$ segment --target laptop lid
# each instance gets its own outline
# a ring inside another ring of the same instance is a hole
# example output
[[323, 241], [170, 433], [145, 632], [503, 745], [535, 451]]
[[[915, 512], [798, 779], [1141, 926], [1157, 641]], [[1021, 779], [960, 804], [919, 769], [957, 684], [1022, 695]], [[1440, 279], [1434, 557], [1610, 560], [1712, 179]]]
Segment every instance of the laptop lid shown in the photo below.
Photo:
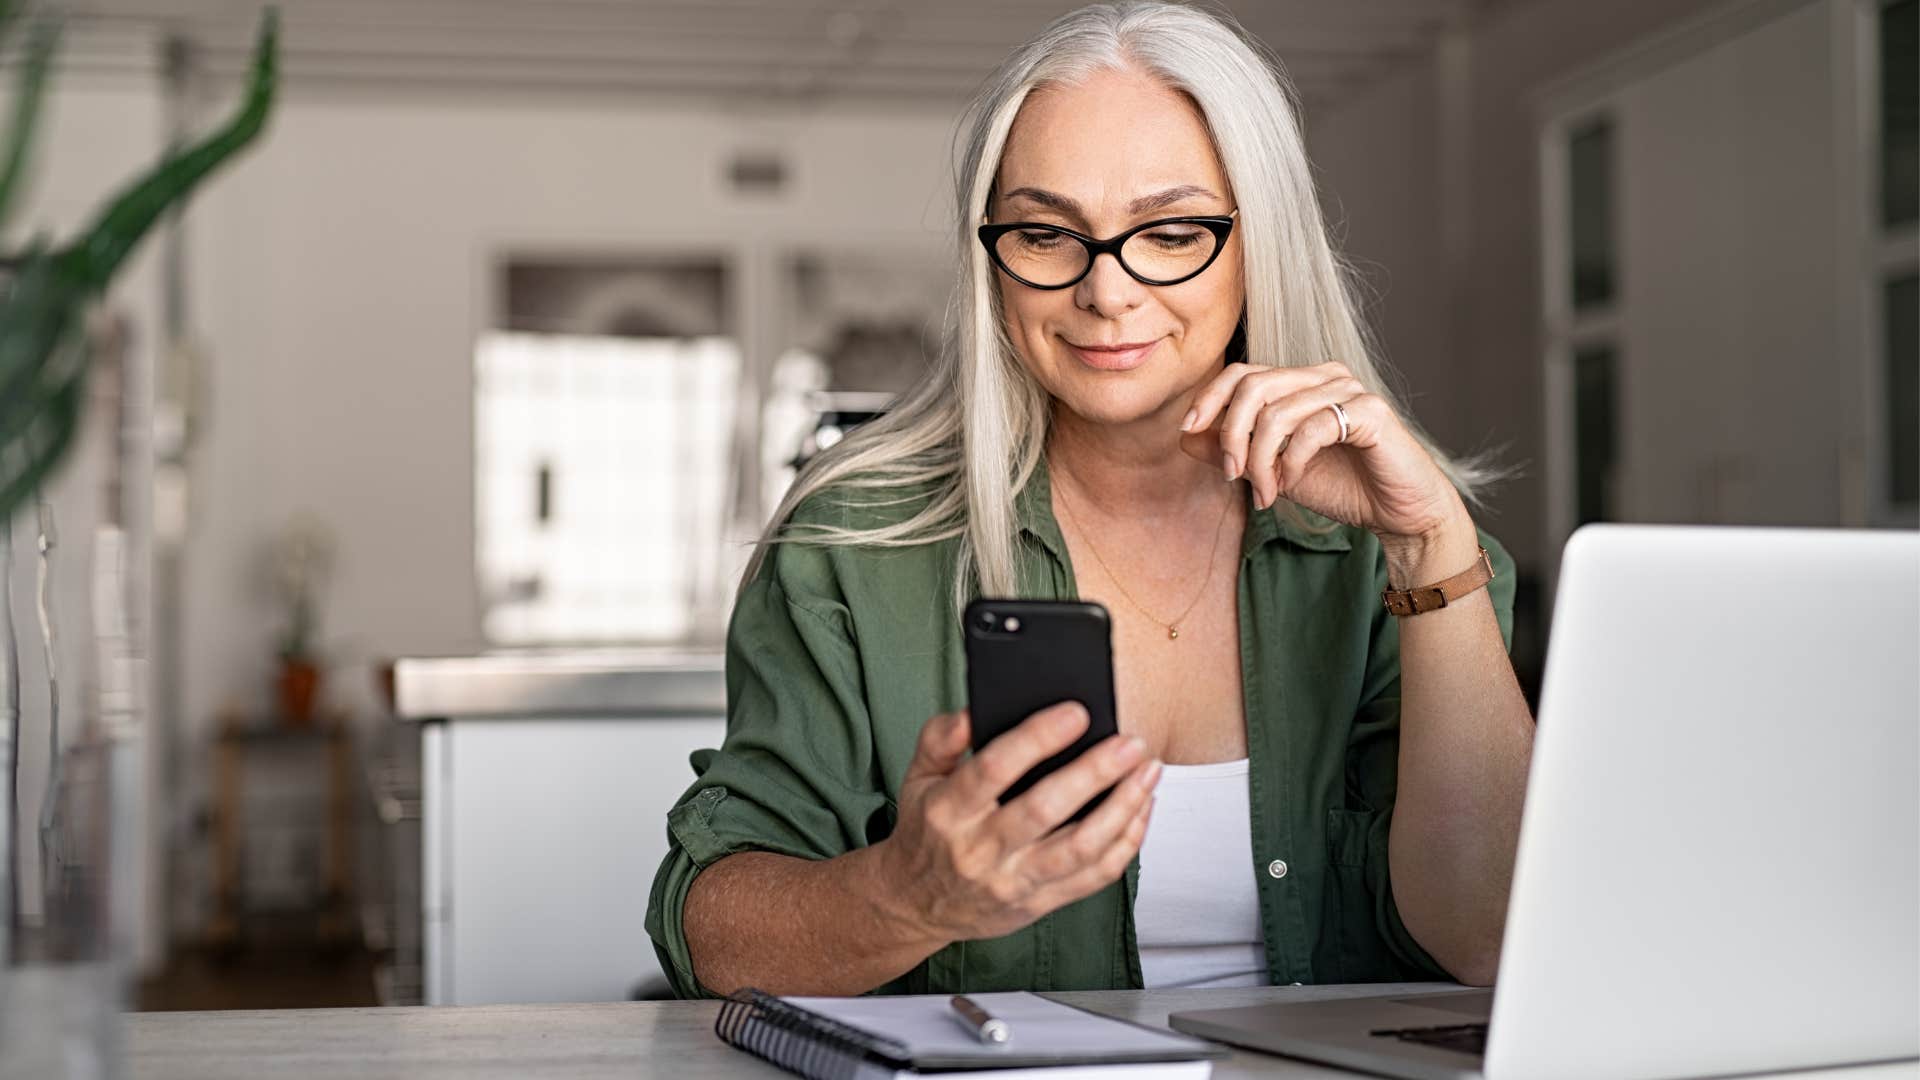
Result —
[[1920, 532], [1605, 525], [1580, 528], [1565, 549], [1485, 1067], [1489, 1078], [1698, 1076], [1917, 1056], [1920, 1044]]

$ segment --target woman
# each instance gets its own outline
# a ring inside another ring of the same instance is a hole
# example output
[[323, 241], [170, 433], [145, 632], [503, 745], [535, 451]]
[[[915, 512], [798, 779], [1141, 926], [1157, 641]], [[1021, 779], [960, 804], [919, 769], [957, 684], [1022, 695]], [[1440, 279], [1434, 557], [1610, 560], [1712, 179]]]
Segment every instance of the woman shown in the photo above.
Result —
[[[1441, 976], [1486, 985], [1495, 973], [1533, 722], [1504, 651], [1511, 632], [1512, 562], [1466, 510], [1487, 472], [1443, 457], [1391, 401], [1379, 380], [1323, 230], [1286, 87], [1257, 47], [1219, 19], [1178, 5], [1093, 6], [1064, 17], [1006, 62], [970, 111], [957, 187], [964, 262], [950, 347], [935, 371], [893, 410], [821, 456], [798, 481], [748, 570], [729, 631], [727, 741], [694, 757], [698, 779], [669, 817], [671, 850], [655, 882], [646, 925], [682, 996], [756, 986], [778, 993], [835, 994], [1359, 981]], [[970, 595], [1095, 598], [1111, 609], [1120, 733], [1003, 807], [997, 794], [1085, 730], [1078, 705], [1051, 707], [970, 756], [959, 612]], [[1383, 607], [1383, 593], [1456, 578], [1446, 607], [1398, 617]], [[1091, 795], [1118, 782], [1116, 793], [1083, 821], [1057, 829]]]

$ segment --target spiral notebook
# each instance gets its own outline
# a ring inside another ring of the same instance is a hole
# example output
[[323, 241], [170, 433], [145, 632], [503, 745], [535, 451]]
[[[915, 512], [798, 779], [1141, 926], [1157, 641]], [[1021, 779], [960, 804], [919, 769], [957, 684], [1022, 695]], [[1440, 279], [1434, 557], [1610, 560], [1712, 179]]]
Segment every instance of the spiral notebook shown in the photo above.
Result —
[[983, 1043], [955, 1018], [945, 995], [836, 998], [781, 998], [748, 989], [723, 1002], [715, 1030], [721, 1040], [810, 1080], [879, 1080], [935, 1073], [982, 1072], [982, 1080], [1207, 1080], [1213, 1060], [1226, 1052], [1207, 1042], [1098, 1015], [1024, 992], [973, 994], [972, 999], [1011, 1027], [1013, 1037], [1001, 1044]]

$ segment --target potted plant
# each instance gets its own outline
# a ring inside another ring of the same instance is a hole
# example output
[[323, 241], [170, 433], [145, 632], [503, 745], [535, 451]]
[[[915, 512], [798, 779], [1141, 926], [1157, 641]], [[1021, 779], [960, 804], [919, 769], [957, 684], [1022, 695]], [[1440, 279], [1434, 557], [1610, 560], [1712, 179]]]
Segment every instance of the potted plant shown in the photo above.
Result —
[[275, 683], [280, 720], [294, 726], [308, 726], [313, 722], [321, 679], [320, 659], [317, 648], [318, 600], [332, 566], [334, 544], [330, 532], [317, 519], [302, 515], [288, 524], [271, 545], [271, 575], [273, 587], [286, 614], [278, 649], [279, 663]]

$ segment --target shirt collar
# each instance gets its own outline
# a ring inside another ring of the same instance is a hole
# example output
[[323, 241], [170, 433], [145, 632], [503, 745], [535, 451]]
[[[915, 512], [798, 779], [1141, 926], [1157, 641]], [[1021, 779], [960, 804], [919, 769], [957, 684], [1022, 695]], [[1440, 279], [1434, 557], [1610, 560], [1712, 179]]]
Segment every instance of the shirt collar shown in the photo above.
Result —
[[[1350, 530], [1329, 518], [1302, 507], [1294, 507], [1301, 520], [1297, 522], [1278, 505], [1262, 512], [1249, 504], [1249, 516], [1242, 543], [1243, 556], [1250, 555], [1274, 540], [1285, 540], [1302, 549], [1323, 552], [1339, 552], [1352, 550]], [[1044, 453], [1015, 500], [1016, 518], [1021, 531], [1033, 537], [1057, 559], [1063, 562], [1069, 562], [1066, 545], [1051, 507], [1051, 488], [1048, 464]]]

